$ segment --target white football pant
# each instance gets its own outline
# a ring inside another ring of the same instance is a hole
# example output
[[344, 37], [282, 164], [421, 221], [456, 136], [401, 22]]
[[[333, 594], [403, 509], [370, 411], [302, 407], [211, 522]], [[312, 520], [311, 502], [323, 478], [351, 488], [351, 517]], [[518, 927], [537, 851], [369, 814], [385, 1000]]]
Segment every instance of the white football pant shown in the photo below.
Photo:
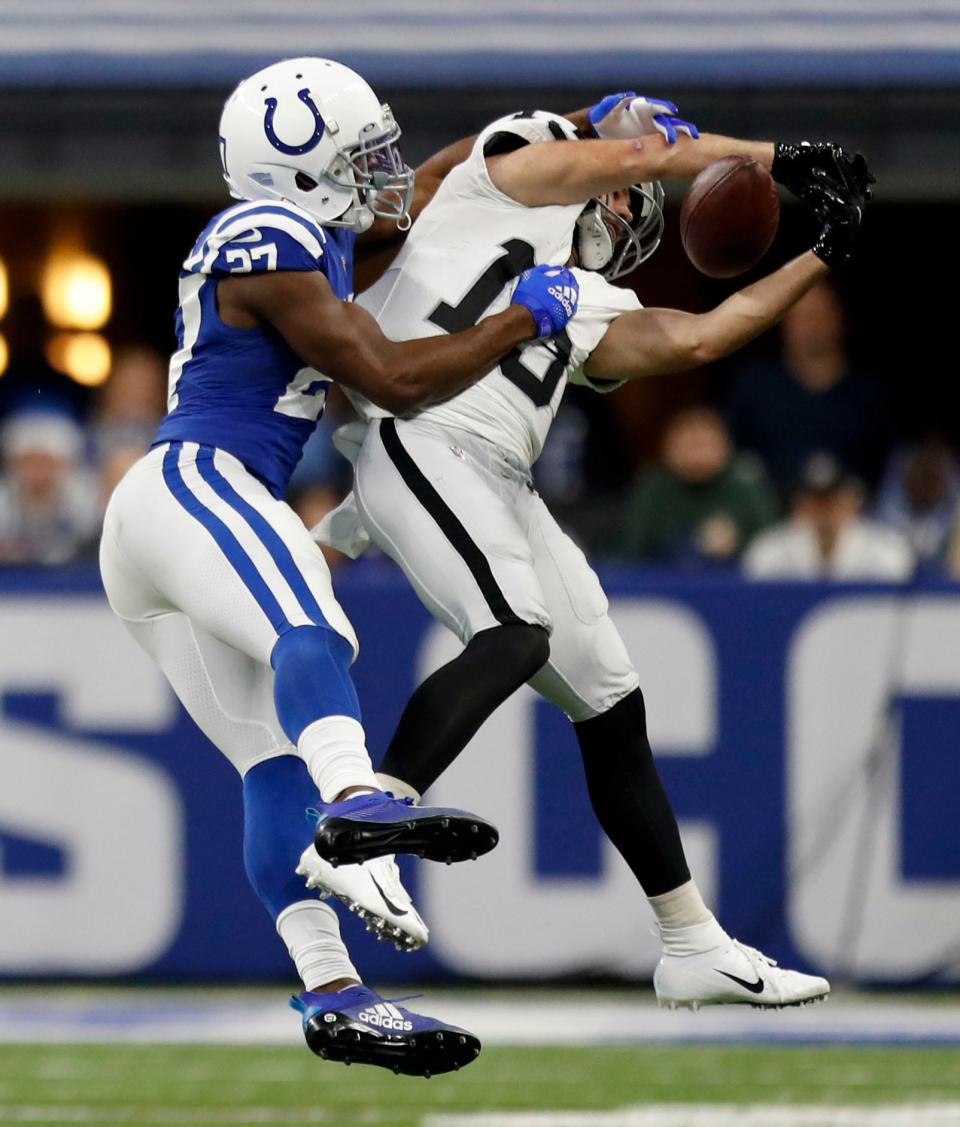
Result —
[[372, 420], [356, 463], [355, 499], [371, 539], [400, 565], [428, 610], [466, 643], [479, 631], [518, 621], [542, 625], [550, 631], [550, 661], [529, 683], [544, 697], [561, 708], [575, 723], [601, 714], [637, 688], [639, 682], [624, 645], [608, 614], [608, 602], [597, 577], [578, 546], [562, 531], [533, 487], [529, 471], [494, 445], [469, 433], [414, 420]]
[[355, 633], [335, 598], [326, 561], [295, 513], [228, 453], [186, 442], [165, 444], [148, 452], [123, 478], [108, 504], [101, 546], [101, 570], [108, 601], [141, 646], [158, 662], [193, 720], [242, 774], [264, 759], [297, 752], [280, 727], [275, 710], [270, 656], [279, 634], [289, 626], [328, 625], [358, 649]]

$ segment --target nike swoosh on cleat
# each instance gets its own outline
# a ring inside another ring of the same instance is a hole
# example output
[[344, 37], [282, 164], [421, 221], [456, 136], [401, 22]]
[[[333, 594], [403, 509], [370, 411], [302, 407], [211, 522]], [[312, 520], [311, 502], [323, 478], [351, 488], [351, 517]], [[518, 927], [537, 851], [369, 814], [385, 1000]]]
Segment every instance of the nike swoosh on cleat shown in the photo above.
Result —
[[763, 992], [765, 984], [762, 978], [758, 976], [757, 981], [752, 983], [732, 974], [713, 968], [719, 973], [743, 987], [754, 994], [759, 994]]
[[390, 900], [384, 891], [374, 875], [370, 872], [370, 878], [380, 894], [384, 902], [392, 913], [398, 916], [402, 916], [407, 914], [406, 910], [399, 907]]

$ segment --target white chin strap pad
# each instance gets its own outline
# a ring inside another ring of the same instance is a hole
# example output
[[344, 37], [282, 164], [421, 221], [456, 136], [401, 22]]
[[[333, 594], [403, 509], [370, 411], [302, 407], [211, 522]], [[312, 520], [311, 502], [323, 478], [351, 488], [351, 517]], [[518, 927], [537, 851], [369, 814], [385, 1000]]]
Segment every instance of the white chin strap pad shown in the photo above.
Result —
[[365, 205], [357, 204], [348, 209], [342, 217], [357, 233], [362, 233], [367, 230], [373, 225], [375, 217], [370, 208]]
[[578, 254], [582, 268], [593, 271], [601, 270], [609, 264], [613, 255], [614, 247], [612, 236], [603, 221], [597, 208], [593, 208], [577, 220], [578, 244]]

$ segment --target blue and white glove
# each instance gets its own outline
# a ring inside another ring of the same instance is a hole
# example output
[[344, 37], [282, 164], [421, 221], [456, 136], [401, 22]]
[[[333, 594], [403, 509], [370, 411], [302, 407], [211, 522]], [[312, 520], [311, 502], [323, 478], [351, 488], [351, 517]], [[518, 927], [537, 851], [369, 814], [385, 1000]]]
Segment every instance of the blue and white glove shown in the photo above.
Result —
[[522, 272], [513, 294], [512, 303], [524, 306], [534, 318], [537, 338], [553, 336], [563, 330], [568, 322], [576, 313], [579, 295], [579, 285], [571, 271], [563, 267], [540, 265]]
[[622, 92], [606, 96], [589, 110], [589, 119], [598, 138], [605, 139], [631, 139], [659, 131], [670, 145], [675, 142], [679, 133], [683, 133], [696, 140], [700, 135], [695, 125], [676, 116], [678, 108], [674, 103], [661, 99], [639, 96], [632, 92]]

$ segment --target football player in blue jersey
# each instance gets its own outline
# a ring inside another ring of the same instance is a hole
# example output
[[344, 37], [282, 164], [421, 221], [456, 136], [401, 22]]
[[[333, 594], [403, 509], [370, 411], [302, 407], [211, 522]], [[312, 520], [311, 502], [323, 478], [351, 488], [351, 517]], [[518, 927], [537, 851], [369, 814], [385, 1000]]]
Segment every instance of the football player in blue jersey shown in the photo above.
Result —
[[245, 864], [252, 885], [275, 921], [306, 988], [294, 1001], [313, 1051], [332, 1060], [372, 1063], [420, 1076], [457, 1068], [475, 1059], [480, 1043], [469, 1033], [385, 1002], [361, 983], [339, 936], [337, 917], [293, 872], [310, 835], [304, 812], [313, 806], [318, 820], [318, 847], [333, 864], [379, 859], [378, 894], [413, 921], [402, 938], [416, 947], [418, 917], [382, 853], [406, 852], [449, 862], [474, 857], [496, 845], [496, 830], [482, 819], [455, 809], [418, 809], [381, 791], [368, 755], [349, 668], [357, 653], [357, 637], [334, 597], [324, 558], [282, 495], [323, 407], [328, 384], [335, 380], [391, 411], [401, 412], [445, 398], [469, 385], [520, 342], [560, 332], [577, 307], [577, 285], [567, 270], [544, 265], [524, 273], [504, 311], [457, 335], [399, 343], [386, 339], [371, 315], [351, 302], [356, 240], [376, 245], [407, 229], [457, 152], [430, 163], [419, 191], [399, 151], [397, 122], [360, 76], [330, 59], [300, 58], [271, 65], [242, 82], [224, 105], [219, 135], [224, 178], [239, 202], [214, 217], [203, 231], [181, 270], [176, 349], [169, 368], [169, 409], [150, 451], [119, 483], [105, 516], [100, 565], [109, 602], [140, 645], [158, 662], [193, 719], [243, 776]]

